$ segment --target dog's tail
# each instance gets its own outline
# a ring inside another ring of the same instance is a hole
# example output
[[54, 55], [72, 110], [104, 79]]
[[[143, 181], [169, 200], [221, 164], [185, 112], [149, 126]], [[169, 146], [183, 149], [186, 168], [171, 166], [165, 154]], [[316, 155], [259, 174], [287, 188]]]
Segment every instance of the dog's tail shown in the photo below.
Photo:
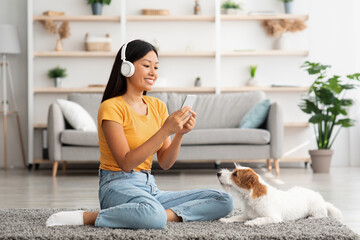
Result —
[[340, 210], [338, 209], [332, 204], [328, 202], [326, 202], [326, 207], [328, 216], [336, 219], [340, 221], [342, 221], [343, 217], [343, 216]]

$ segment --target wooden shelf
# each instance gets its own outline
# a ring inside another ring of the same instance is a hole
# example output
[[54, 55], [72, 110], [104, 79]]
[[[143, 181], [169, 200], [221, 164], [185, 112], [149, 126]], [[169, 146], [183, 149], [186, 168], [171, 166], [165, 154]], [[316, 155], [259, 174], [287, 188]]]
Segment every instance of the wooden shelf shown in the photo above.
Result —
[[[172, 21], [191, 21], [214, 22], [216, 17], [212, 15], [170, 15], [166, 16], [156, 15], [135, 15], [133, 16], [127, 16], [126, 20], [130, 22], [139, 21], [165, 21], [163, 22]], [[39, 15], [33, 17], [33, 21], [42, 21], [46, 20], [61, 21], [73, 21], [92, 22], [96, 21], [101, 22], [120, 22], [121, 16], [92, 15], [72, 16], [47, 16]], [[291, 14], [276, 14], [272, 15], [221, 15], [221, 21], [240, 21], [265, 20], [290, 19], [296, 19], [307, 20], [309, 15]]]
[[305, 92], [309, 90], [309, 87], [249, 87], [243, 86], [245, 87], [225, 87], [221, 88], [221, 92], [225, 93], [228, 92], [240, 92], [255, 91], [274, 92]]
[[[97, 57], [109, 57], [114, 58], [118, 52], [108, 52], [86, 51], [64, 51], [60, 52], [52, 51], [38, 51], [34, 53], [34, 57], [92, 57], [90, 58]], [[249, 56], [306, 56], [310, 53], [307, 51], [295, 51], [273, 50], [265, 50], [263, 51], [243, 51], [223, 52], [221, 55], [224, 57]], [[159, 57], [215, 57], [215, 51], [174, 51], [172, 52], [159, 52]]]
[[215, 20], [215, 16], [207, 15], [178, 15], [180, 16], [172, 15], [165, 16], [157, 15], [139, 15], [135, 16], [128, 16], [126, 17], [127, 21], [162, 21], [166, 22], [171, 21], [195, 21], [210, 22], [214, 22]]
[[[49, 93], [103, 93], [105, 89], [104, 87], [79, 88], [57, 88], [54, 87], [50, 88], [42, 88], [34, 89], [34, 94]], [[182, 88], [172, 87], [158, 87], [153, 89], [151, 92], [168, 92], [187, 93], [215, 93], [215, 87], [186, 87]]]
[[[117, 53], [115, 52], [106, 52], [84, 51], [65, 51], [61, 52], [49, 51], [41, 51], [37, 52], [34, 52], [34, 57], [111, 57], [115, 57]], [[186, 52], [159, 52], [159, 56], [162, 57], [215, 57], [215, 52], [207, 51], [209, 52], [184, 51]]]
[[287, 128], [308, 128], [310, 124], [307, 122], [286, 122], [285, 124], [284, 122], [284, 127]]
[[257, 15], [253, 14], [255, 15], [221, 15], [221, 20], [224, 21], [237, 21], [242, 20], [240, 21], [263, 20], [272, 20], [287, 19], [291, 19], [308, 20], [308, 15], [294, 14], [283, 14], [263, 15]]
[[159, 52], [159, 57], [215, 57], [215, 53], [214, 51], [204, 52], [188, 51], [184, 51], [186, 52]]
[[106, 52], [86, 51], [64, 51], [60, 52], [50, 51], [42, 51], [40, 52], [34, 52], [34, 57], [115, 57], [117, 53], [115, 52]]
[[262, 50], [264, 51], [256, 50], [245, 50], [243, 51], [226, 51], [221, 53], [222, 56], [225, 57], [247, 56], [308, 56], [309, 52], [310, 51], [302, 50]]
[[46, 20], [61, 21], [73, 21], [92, 22], [120, 22], [120, 16], [115, 16], [97, 15], [93, 15], [73, 16], [48, 16], [38, 15], [40, 16], [35, 16], [33, 17], [33, 21], [42, 21]]

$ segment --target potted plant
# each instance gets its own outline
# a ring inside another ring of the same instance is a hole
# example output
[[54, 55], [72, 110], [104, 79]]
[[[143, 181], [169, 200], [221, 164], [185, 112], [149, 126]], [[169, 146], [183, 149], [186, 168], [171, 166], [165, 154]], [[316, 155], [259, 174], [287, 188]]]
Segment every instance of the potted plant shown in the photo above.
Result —
[[308, 92], [299, 105], [300, 109], [304, 112], [311, 115], [309, 122], [313, 124], [315, 132], [316, 140], [318, 149], [309, 151], [311, 158], [312, 166], [314, 173], [328, 173], [330, 168], [330, 163], [333, 152], [331, 148], [340, 130], [354, 125], [354, 120], [347, 117], [349, 108], [353, 105], [353, 100], [346, 97], [346, 91], [359, 86], [355, 80], [359, 81], [360, 73], [345, 76], [347, 77], [346, 82], [339, 76], [335, 75], [330, 78], [326, 76], [327, 69], [332, 66], [306, 61], [302, 67], [311, 75], [315, 75], [316, 77]]
[[238, 14], [239, 10], [242, 10], [242, 8], [240, 4], [235, 2], [232, 0], [227, 0], [221, 5], [222, 13], [223, 14], [229, 14], [233, 15]]
[[91, 4], [92, 8], [92, 11], [93, 15], [101, 15], [102, 13], [102, 8], [103, 4], [109, 5], [111, 2], [111, 0], [88, 0], [88, 4]]
[[295, 0], [279, 0], [284, 3], [285, 13], [288, 14], [292, 14], [293, 12], [293, 1]]
[[67, 76], [66, 69], [58, 66], [57, 67], [49, 70], [48, 73], [48, 77], [54, 80], [55, 87], [61, 87], [61, 82], [62, 78], [66, 77]]
[[201, 87], [202, 83], [201, 82], [201, 78], [200, 77], [196, 77], [194, 84], [195, 87]]
[[247, 82], [247, 86], [260, 86], [260, 82], [255, 78], [256, 71], [258, 66], [256, 65], [252, 65], [249, 67], [250, 73], [250, 77], [248, 81]]

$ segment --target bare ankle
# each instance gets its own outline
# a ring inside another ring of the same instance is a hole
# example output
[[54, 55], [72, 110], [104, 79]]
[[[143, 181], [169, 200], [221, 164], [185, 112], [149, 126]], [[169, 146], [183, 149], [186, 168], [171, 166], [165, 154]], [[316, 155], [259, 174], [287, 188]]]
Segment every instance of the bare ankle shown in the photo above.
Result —
[[84, 225], [94, 225], [97, 217], [99, 213], [100, 212], [84, 212], [83, 215], [83, 219]]

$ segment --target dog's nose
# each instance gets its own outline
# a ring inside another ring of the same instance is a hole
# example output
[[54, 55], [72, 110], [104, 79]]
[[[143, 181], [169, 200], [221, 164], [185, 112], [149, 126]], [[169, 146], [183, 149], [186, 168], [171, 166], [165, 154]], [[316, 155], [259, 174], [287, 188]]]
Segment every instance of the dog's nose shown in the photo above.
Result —
[[219, 173], [218, 171], [217, 176], [220, 177], [221, 175], [220, 171]]

